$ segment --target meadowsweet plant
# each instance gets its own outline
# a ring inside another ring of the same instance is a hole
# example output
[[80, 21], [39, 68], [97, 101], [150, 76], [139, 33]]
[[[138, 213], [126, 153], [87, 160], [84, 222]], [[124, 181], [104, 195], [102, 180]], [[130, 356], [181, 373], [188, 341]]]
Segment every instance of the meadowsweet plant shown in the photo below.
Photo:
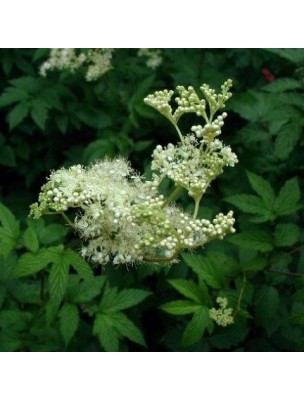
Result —
[[73, 73], [81, 67], [85, 69], [85, 79], [88, 81], [94, 81], [103, 76], [106, 72], [112, 68], [112, 57], [113, 49], [104, 48], [100, 49], [82, 49], [84, 50], [68, 48], [55, 48], [51, 49], [49, 58], [40, 66], [40, 74], [45, 77], [49, 71], [58, 70], [67, 70]]
[[[35, 219], [44, 215], [57, 213], [62, 215], [70, 226], [76, 231], [83, 240], [82, 255], [97, 263], [130, 264], [141, 262], [158, 263], [168, 263], [175, 262], [182, 251], [196, 249], [215, 239], [223, 239], [226, 234], [234, 232], [234, 220], [232, 211], [217, 214], [212, 221], [198, 218], [199, 207], [203, 196], [212, 181], [223, 172], [225, 166], [233, 166], [239, 161], [229, 146], [225, 146], [219, 138], [227, 114], [223, 110], [226, 102], [231, 96], [230, 89], [233, 81], [228, 80], [221, 87], [219, 95], [206, 84], [199, 89], [204, 97], [200, 97], [193, 87], [177, 86], [176, 107], [174, 111], [171, 102], [174, 92], [170, 90], [157, 91], [144, 99], [146, 104], [156, 109], [172, 123], [177, 132], [179, 140], [176, 144], [170, 143], [164, 147], [158, 145], [152, 155], [152, 180], [147, 180], [133, 169], [128, 161], [120, 157], [113, 160], [105, 159], [87, 167], [77, 165], [52, 172], [46, 184], [42, 187], [38, 202], [31, 206], [31, 214]], [[202, 123], [192, 126], [189, 133], [183, 134], [178, 124], [181, 117], [187, 113], [195, 113]], [[179, 204], [175, 203], [181, 191], [186, 191], [193, 204], [193, 214], [186, 213]], [[172, 192], [166, 197], [160, 192], [160, 185], [166, 178], [172, 182]]]

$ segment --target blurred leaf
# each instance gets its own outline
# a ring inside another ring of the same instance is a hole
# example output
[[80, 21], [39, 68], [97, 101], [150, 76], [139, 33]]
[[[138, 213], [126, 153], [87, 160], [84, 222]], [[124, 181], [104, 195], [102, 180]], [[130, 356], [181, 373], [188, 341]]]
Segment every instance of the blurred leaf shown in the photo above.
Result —
[[38, 127], [43, 130], [45, 130], [45, 126], [48, 115], [48, 112], [46, 107], [41, 101], [37, 99], [38, 100], [33, 100], [31, 104], [31, 116], [33, 120]]
[[276, 93], [280, 93], [284, 91], [299, 89], [303, 88], [301, 84], [298, 80], [290, 78], [279, 78], [265, 86], [263, 89], [269, 92]]
[[30, 227], [26, 229], [23, 235], [23, 237], [24, 243], [28, 250], [29, 250], [34, 253], [38, 251], [39, 247], [39, 243], [38, 238], [36, 232]]
[[276, 225], [275, 232], [274, 242], [275, 246], [281, 247], [290, 246], [294, 245], [299, 239], [300, 234], [300, 230], [298, 226], [292, 223], [288, 223], [284, 224], [280, 224]]
[[24, 102], [20, 102], [22, 103], [19, 103], [10, 111], [8, 115], [9, 129], [11, 130], [18, 126], [27, 116], [29, 114], [30, 108], [29, 104]]
[[11, 167], [15, 167], [16, 165], [16, 160], [14, 151], [12, 147], [7, 145], [8, 146], [5, 145], [0, 147], [0, 165], [2, 165]]
[[173, 301], [163, 304], [160, 308], [164, 311], [170, 314], [177, 315], [183, 315], [195, 313], [195, 312], [200, 310], [201, 306], [202, 305], [196, 304], [188, 300], [175, 300], [177, 301]]

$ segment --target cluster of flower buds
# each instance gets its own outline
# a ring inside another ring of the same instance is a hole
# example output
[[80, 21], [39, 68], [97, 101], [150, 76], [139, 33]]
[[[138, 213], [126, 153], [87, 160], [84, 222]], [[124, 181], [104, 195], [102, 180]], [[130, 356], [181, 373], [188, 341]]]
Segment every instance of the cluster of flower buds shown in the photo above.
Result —
[[[97, 263], [104, 264], [110, 262], [114, 264], [146, 262], [166, 263], [175, 262], [181, 251], [200, 247], [215, 239], [223, 239], [226, 234], [234, 232], [234, 220], [232, 210], [226, 214], [220, 213], [211, 221], [197, 218], [199, 205], [203, 195], [210, 184], [223, 170], [226, 165], [234, 166], [237, 162], [236, 155], [218, 139], [227, 114], [223, 113], [215, 118], [214, 113], [222, 108], [225, 102], [230, 96], [229, 89], [232, 83], [228, 80], [222, 87], [222, 92], [217, 94], [205, 84], [201, 87], [206, 99], [200, 99], [193, 87], [178, 86], [179, 97], [175, 98], [178, 106], [173, 114], [170, 102], [174, 92], [170, 90], [158, 91], [146, 97], [145, 102], [156, 109], [170, 120], [179, 133], [180, 142], [163, 147], [158, 145], [152, 155], [152, 180], [146, 180], [133, 170], [128, 162], [121, 158], [110, 160], [106, 159], [87, 167], [79, 165], [60, 169], [51, 174], [47, 183], [42, 187], [38, 202], [31, 206], [31, 214], [35, 219], [46, 214], [61, 213], [84, 241], [82, 255]], [[205, 125], [196, 125], [191, 128], [192, 134], [182, 135], [177, 123], [183, 113], [193, 113], [205, 119]], [[195, 201], [194, 210], [192, 215], [184, 211], [176, 204], [172, 203], [176, 193], [185, 188], [187, 193]], [[174, 184], [174, 191], [167, 197], [160, 193], [160, 186], [164, 178], [169, 178]], [[212, 315], [229, 316], [228, 310], [219, 302], [221, 309]], [[74, 219], [70, 221], [66, 213], [74, 212]]]

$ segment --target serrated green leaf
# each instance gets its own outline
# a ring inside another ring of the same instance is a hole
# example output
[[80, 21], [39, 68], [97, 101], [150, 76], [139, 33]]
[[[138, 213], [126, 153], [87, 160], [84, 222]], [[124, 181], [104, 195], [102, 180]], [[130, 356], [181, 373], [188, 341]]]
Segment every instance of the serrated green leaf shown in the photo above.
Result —
[[205, 300], [199, 288], [194, 282], [190, 280], [180, 279], [172, 279], [168, 281], [170, 284], [172, 286], [180, 293], [187, 298], [188, 298], [198, 304], [203, 304]]
[[73, 304], [69, 303], [65, 303], [61, 309], [59, 313], [60, 323], [60, 330], [66, 345], [67, 346], [70, 341], [75, 334], [78, 328], [79, 322], [79, 312], [77, 306]]
[[93, 272], [91, 268], [87, 262], [77, 253], [71, 249], [67, 249], [66, 251], [65, 249], [65, 257], [66, 259], [69, 263], [76, 271], [79, 276], [84, 279], [90, 281], [92, 281], [94, 276]]
[[0, 312], [0, 328], [5, 332], [11, 332], [9, 333], [22, 331], [28, 328], [28, 325], [31, 320], [33, 316], [31, 312], [21, 311], [17, 309], [7, 309]]
[[53, 262], [53, 253], [48, 249], [42, 248], [36, 254], [30, 253], [26, 253], [22, 255], [18, 260], [17, 264], [13, 271], [15, 277], [20, 277], [30, 275], [38, 272], [45, 268], [49, 263]]
[[138, 328], [125, 314], [121, 313], [114, 313], [116, 314], [111, 314], [111, 318], [113, 322], [113, 325], [117, 330], [120, 336], [125, 337], [131, 341], [135, 343], [139, 344], [143, 346], [146, 346], [146, 344], [143, 336], [141, 332]]
[[203, 305], [199, 311], [195, 312], [191, 320], [187, 326], [183, 334], [182, 341], [182, 347], [188, 347], [198, 342], [202, 337], [204, 333], [207, 328], [211, 328], [213, 324], [209, 316], [209, 309]]
[[2, 227], [0, 227], [0, 255], [3, 255], [4, 257], [8, 257], [13, 249], [15, 248], [16, 244], [16, 239], [9, 236], [8, 235], [6, 230]]
[[254, 316], [257, 323], [265, 328], [268, 334], [271, 335], [278, 327], [280, 323], [280, 320], [277, 315], [277, 312], [279, 308], [280, 301], [279, 294], [276, 288], [264, 285], [258, 289], [255, 298], [255, 314]]
[[293, 90], [302, 88], [302, 85], [298, 80], [290, 78], [279, 78], [262, 88], [265, 90], [272, 93], [280, 93], [284, 91]]
[[251, 172], [247, 171], [247, 176], [250, 184], [252, 188], [260, 197], [263, 201], [265, 205], [268, 209], [272, 209], [275, 199], [275, 194], [269, 182], [262, 177], [255, 174]]
[[203, 281], [207, 283], [211, 287], [217, 289], [221, 288], [222, 283], [217, 274], [216, 268], [214, 270], [214, 265], [209, 257], [204, 257], [194, 254], [186, 253], [182, 255], [182, 256], [185, 261], [193, 271], [195, 273], [198, 275], [200, 282]]
[[98, 314], [95, 319], [93, 326], [93, 334], [98, 336], [101, 345], [106, 351], [111, 352], [117, 352], [119, 349], [119, 334], [116, 328], [113, 324], [113, 320], [111, 319], [111, 315], [102, 314]]
[[268, 264], [268, 260], [264, 257], [255, 257], [255, 258], [244, 265], [243, 268], [244, 271], [259, 271], [265, 268]]
[[37, 99], [38, 100], [33, 100], [31, 103], [31, 116], [33, 120], [38, 127], [43, 130], [45, 130], [45, 126], [48, 115], [48, 111], [46, 107], [41, 101]]
[[274, 152], [274, 156], [279, 159], [283, 160], [287, 159], [291, 152], [295, 147], [301, 136], [302, 128], [298, 123], [291, 123], [283, 126], [277, 136], [275, 143]]
[[192, 270], [195, 274], [199, 275], [199, 274], [201, 270], [201, 266], [203, 261], [203, 257], [202, 256], [198, 254], [188, 253], [184, 253], [183, 252], [182, 257], [185, 262]]
[[19, 78], [13, 79], [10, 82], [13, 86], [28, 93], [33, 93], [37, 91], [41, 86], [42, 79], [41, 78], [37, 78], [30, 76], [24, 76]]
[[247, 231], [235, 234], [227, 239], [230, 242], [242, 248], [243, 248], [265, 252], [271, 251], [273, 249], [273, 245], [272, 238], [271, 234], [266, 231], [258, 230], [254, 231]]
[[106, 281], [106, 276], [96, 276], [98, 277], [94, 277], [93, 282], [86, 280], [79, 283], [77, 285], [76, 291], [72, 293], [72, 300], [76, 303], [87, 303], [89, 302], [96, 297], [101, 294], [102, 289]]
[[67, 287], [69, 268], [69, 263], [65, 256], [63, 252], [62, 253], [58, 252], [54, 258], [53, 265], [50, 272], [49, 279], [49, 284], [50, 302], [54, 309], [58, 308], [60, 304], [64, 297]]
[[18, 104], [9, 112], [8, 116], [9, 128], [11, 130], [18, 126], [27, 116], [29, 114], [30, 108], [28, 104], [29, 103], [22, 102]]
[[127, 309], [136, 305], [143, 301], [143, 300], [152, 293], [149, 291], [138, 289], [125, 289], [119, 292], [118, 293], [116, 288], [112, 288], [107, 291], [105, 291], [104, 295], [100, 304], [100, 309], [104, 312], [111, 313]]
[[27, 99], [28, 98], [28, 94], [22, 90], [16, 88], [10, 87], [5, 90], [5, 91], [0, 97], [0, 107], [4, 107], [12, 104], [18, 102], [18, 103], [23, 101]]
[[23, 239], [24, 243], [28, 250], [29, 250], [34, 253], [38, 251], [39, 247], [39, 243], [38, 238], [36, 233], [32, 228], [28, 227], [25, 231], [23, 235]]
[[263, 50], [270, 52], [279, 56], [293, 63], [298, 64], [303, 63], [304, 61], [304, 50], [299, 48], [293, 48], [295, 49], [289, 48], [280, 49], [278, 48], [272, 48]]
[[275, 246], [281, 247], [290, 246], [291, 246], [296, 243], [299, 239], [300, 234], [300, 230], [298, 226], [292, 223], [288, 223], [284, 224], [280, 224], [276, 225], [274, 239]]
[[275, 202], [275, 209], [278, 215], [287, 215], [294, 212], [299, 209], [300, 191], [298, 182], [297, 178], [293, 178], [285, 182], [278, 195]]
[[13, 214], [7, 207], [0, 203], [0, 221], [7, 235], [13, 238], [17, 238], [19, 234], [19, 223]]
[[37, 233], [38, 237], [40, 243], [46, 246], [47, 246], [54, 243], [54, 242], [58, 242], [62, 243], [68, 231], [68, 230], [65, 226], [58, 224], [51, 224], [45, 225], [44, 221], [41, 219], [39, 220], [30, 220], [28, 221], [28, 225], [33, 227]]
[[234, 346], [239, 345], [245, 338], [248, 333], [248, 329], [245, 324], [236, 324], [229, 326], [224, 329], [219, 329], [218, 333], [212, 335], [211, 340], [212, 345], [216, 348], [220, 350], [227, 350]]
[[230, 196], [227, 198], [225, 198], [225, 201], [237, 207], [242, 211], [244, 212], [256, 214], [260, 214], [269, 213], [269, 211], [265, 206], [261, 198], [257, 197], [259, 196], [244, 194], [237, 194], [239, 195], [234, 195]]
[[176, 301], [172, 301], [164, 304], [159, 308], [166, 312], [170, 314], [177, 315], [185, 315], [194, 313], [198, 311], [202, 306], [198, 304], [194, 304], [194, 303], [188, 300], [178, 300]]

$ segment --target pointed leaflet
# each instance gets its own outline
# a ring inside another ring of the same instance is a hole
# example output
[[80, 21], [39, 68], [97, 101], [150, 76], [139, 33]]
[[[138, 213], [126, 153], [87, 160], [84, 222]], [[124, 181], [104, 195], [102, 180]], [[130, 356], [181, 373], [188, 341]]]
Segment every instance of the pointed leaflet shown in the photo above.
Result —
[[152, 293], [146, 290], [134, 289], [125, 289], [119, 292], [118, 293], [116, 288], [112, 288], [105, 291], [104, 295], [100, 304], [101, 310], [106, 313], [120, 311], [134, 306], [141, 302], [148, 296]]
[[262, 285], [258, 290], [255, 297], [255, 312], [254, 316], [257, 323], [265, 328], [269, 336], [277, 329], [281, 322], [281, 318], [279, 318], [278, 314], [280, 302], [280, 297], [278, 291], [273, 287]]
[[112, 320], [113, 325], [117, 330], [119, 332], [120, 336], [125, 337], [131, 341], [140, 345], [145, 346], [146, 344], [143, 336], [141, 332], [137, 327], [125, 314], [119, 312], [114, 314], [109, 315], [109, 316]]
[[80, 255], [74, 251], [70, 249], [66, 249], [64, 254], [65, 258], [70, 265], [74, 268], [79, 276], [84, 279], [90, 281], [92, 281], [94, 276], [92, 269]]
[[279, 159], [283, 160], [287, 159], [291, 152], [295, 147], [301, 136], [302, 130], [302, 126], [298, 123], [291, 123], [284, 126], [280, 131], [277, 136], [275, 143], [274, 152], [274, 156]]
[[300, 191], [298, 182], [297, 178], [293, 178], [287, 181], [286, 181], [284, 185], [281, 189], [276, 199], [275, 204], [275, 209], [278, 215], [287, 215], [296, 211], [301, 207], [298, 203], [300, 199]]
[[19, 234], [19, 223], [16, 219], [14, 215], [12, 213], [7, 207], [0, 203], [0, 221], [7, 235], [8, 235], [13, 238], [17, 238]]
[[77, 330], [79, 323], [79, 312], [77, 306], [73, 304], [67, 303], [65, 303], [61, 309], [59, 313], [60, 323], [60, 330], [66, 345], [70, 342], [71, 339], [75, 334]]
[[117, 330], [114, 325], [110, 315], [104, 314], [98, 314], [95, 319], [93, 327], [93, 334], [98, 336], [101, 345], [106, 351], [113, 352], [117, 352], [119, 349], [119, 334]]
[[50, 248], [46, 249], [44, 248], [35, 253], [26, 253], [22, 255], [18, 260], [16, 267], [14, 269], [14, 277], [20, 277], [30, 275], [38, 272], [45, 268], [49, 263], [53, 262], [54, 258], [54, 253], [53, 251], [57, 248]]
[[194, 273], [198, 276], [200, 283], [205, 282], [210, 286], [217, 289], [221, 288], [221, 283], [217, 276], [217, 271], [213, 267], [208, 256], [201, 256], [196, 254], [186, 253], [182, 255], [182, 256], [187, 265], [192, 269]]
[[182, 343], [183, 347], [188, 347], [198, 342], [202, 337], [204, 333], [206, 328], [212, 329], [213, 324], [209, 316], [209, 309], [206, 307], [201, 307], [201, 309], [194, 314], [192, 319], [187, 326], [183, 334]]
[[166, 312], [170, 314], [177, 315], [185, 315], [194, 313], [200, 310], [201, 306], [202, 305], [196, 304], [195, 305], [192, 301], [186, 300], [179, 300], [175, 301], [172, 301], [164, 304], [159, 308]]
[[254, 214], [260, 214], [269, 213], [269, 209], [267, 208], [266, 207], [264, 203], [260, 197], [254, 195], [242, 194], [236, 194], [238, 195], [234, 195], [227, 197], [229, 198], [225, 198], [225, 201], [233, 205], [238, 207], [241, 211]]
[[286, 224], [278, 224], [275, 229], [275, 233], [274, 242], [276, 246], [281, 247], [287, 246], [291, 246], [296, 243], [299, 239], [300, 234], [300, 230], [298, 226], [292, 223], [288, 223]]
[[30, 227], [28, 227], [25, 231], [23, 235], [23, 238], [24, 244], [27, 248], [29, 250], [34, 253], [38, 251], [39, 247], [39, 243], [37, 235], [35, 231]]
[[229, 242], [234, 244], [242, 248], [243, 248], [265, 252], [271, 251], [273, 248], [273, 241], [272, 236], [269, 232], [261, 230], [257, 230], [253, 231], [247, 231], [236, 234], [232, 236], [227, 239]]
[[271, 210], [273, 206], [275, 199], [275, 194], [269, 182], [260, 176], [257, 175], [251, 172], [247, 171], [247, 176], [250, 184], [253, 190], [260, 196], [264, 203], [267, 208]]
[[27, 116], [29, 112], [30, 108], [29, 109], [29, 104], [25, 102], [22, 102], [18, 104], [8, 113], [9, 129], [11, 130], [19, 125]]
[[64, 250], [59, 248], [58, 248], [54, 255], [53, 265], [49, 277], [50, 303], [54, 310], [58, 308], [64, 296], [66, 291], [68, 278], [69, 268], [69, 263], [64, 254]]
[[192, 300], [196, 303], [199, 304], [203, 304], [206, 299], [205, 298], [200, 289], [194, 282], [190, 280], [180, 279], [173, 279], [168, 281], [177, 291], [186, 297]]

